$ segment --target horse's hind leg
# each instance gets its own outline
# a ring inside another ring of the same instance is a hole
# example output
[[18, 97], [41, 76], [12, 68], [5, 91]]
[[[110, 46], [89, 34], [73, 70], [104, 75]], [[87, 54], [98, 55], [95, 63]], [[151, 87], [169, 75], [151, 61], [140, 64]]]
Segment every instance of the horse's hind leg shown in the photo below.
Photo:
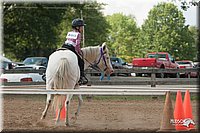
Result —
[[65, 103], [66, 107], [65, 105], [66, 109], [66, 117], [65, 124], [66, 126], [70, 126], [69, 119], [69, 111], [70, 101], [73, 95], [67, 95], [67, 97]]
[[82, 105], [83, 100], [81, 95], [78, 95], [78, 100], [79, 102], [77, 112], [75, 113], [75, 117], [76, 119], [79, 114], [81, 105]]
[[45, 118], [49, 107], [51, 102], [51, 94], [47, 94], [46, 105], [41, 117], [41, 119], [44, 119]]
[[59, 123], [58, 122], [60, 121], [60, 115], [62, 107], [59, 107], [57, 116], [56, 117], [55, 125]]
[[75, 117], [70, 118], [74, 121], [72, 122], [75, 123], [79, 114], [81, 105], [82, 105], [83, 99], [82, 101], [82, 96], [80, 95], [78, 95], [78, 99], [79, 103], [78, 106], [76, 114], [75, 112]]

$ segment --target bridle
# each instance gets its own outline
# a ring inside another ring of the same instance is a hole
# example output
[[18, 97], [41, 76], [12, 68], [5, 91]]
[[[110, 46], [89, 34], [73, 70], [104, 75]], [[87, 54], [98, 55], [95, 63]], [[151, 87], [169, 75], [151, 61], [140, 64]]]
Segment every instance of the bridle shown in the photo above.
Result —
[[94, 63], [89, 62], [86, 58], [82, 58], [90, 64], [89, 67], [90, 67], [95, 70], [100, 71], [101, 71], [101, 70], [98, 65], [102, 59], [105, 67], [104, 70], [105, 72], [108, 68], [108, 67], [105, 57], [106, 52], [103, 52], [103, 48], [101, 46], [100, 51], [100, 56], [97, 62], [96, 63], [96, 59]]

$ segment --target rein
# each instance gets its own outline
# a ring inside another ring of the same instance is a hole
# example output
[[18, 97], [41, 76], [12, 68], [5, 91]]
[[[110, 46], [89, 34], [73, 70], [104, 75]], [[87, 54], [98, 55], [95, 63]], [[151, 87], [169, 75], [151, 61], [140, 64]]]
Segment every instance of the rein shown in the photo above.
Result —
[[91, 67], [91, 68], [100, 72], [102, 70], [98, 67], [98, 63], [99, 64], [101, 59], [103, 59], [104, 64], [106, 67], [104, 70], [104, 71], [108, 68], [105, 58], [104, 54], [106, 53], [103, 53], [103, 50], [101, 46], [100, 50], [100, 54], [101, 54], [98, 60], [98, 62], [93, 64], [90, 62], [85, 58], [82, 58], [90, 64], [89, 67]]

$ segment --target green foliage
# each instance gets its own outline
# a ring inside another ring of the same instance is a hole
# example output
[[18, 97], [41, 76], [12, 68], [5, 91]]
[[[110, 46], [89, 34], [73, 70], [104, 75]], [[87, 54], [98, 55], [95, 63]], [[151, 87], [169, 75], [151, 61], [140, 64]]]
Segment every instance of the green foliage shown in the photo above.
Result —
[[186, 12], [187, 10], [187, 9], [191, 7], [192, 6], [199, 6], [199, 0], [170, 0], [173, 1], [177, 2], [175, 1], [181, 2], [181, 9], [185, 10]]
[[199, 44], [198, 46], [199, 39], [198, 41], [199, 29], [198, 28], [194, 26], [190, 26], [189, 29], [189, 33], [190, 31], [191, 36], [193, 36], [194, 40], [194, 42], [192, 46], [195, 50], [196, 52], [195, 51], [196, 55], [193, 60], [196, 61], [199, 59], [200, 59], [199, 55], [200, 56], [198, 49], [199, 51]]
[[102, 9], [102, 5], [104, 4], [99, 4], [95, 2], [91, 3], [93, 2], [87, 4], [82, 8], [83, 12], [83, 19], [84, 19], [86, 24], [85, 29], [85, 47], [88, 46], [94, 46], [99, 45], [106, 41], [106, 39], [108, 31], [108, 26], [109, 26], [105, 18], [100, 10]]
[[59, 24], [61, 20], [60, 16], [62, 15], [63, 11], [61, 10], [56, 10], [56, 11], [45, 8], [40, 4], [15, 4], [15, 6], [13, 9], [6, 12], [3, 17], [4, 19], [4, 52], [9, 55], [11, 56], [11, 58], [19, 59], [23, 60], [25, 58], [29, 56], [48, 56], [56, 47], [57, 36], [57, 32], [58, 32], [56, 28], [58, 24]]
[[148, 52], [161, 51], [167, 51], [178, 59], [184, 59], [197, 60], [197, 46], [199, 30], [195, 27], [185, 25], [185, 19], [182, 12], [172, 3], [160, 3], [152, 8], [149, 13], [147, 18], [141, 28], [137, 28], [134, 16], [127, 16], [120, 13], [113, 14], [113, 15], [104, 17], [101, 11], [103, 4], [102, 3], [92, 2], [80, 4], [66, 3], [55, 4], [39, 3], [29, 3], [4, 3], [3, 12], [3, 34], [4, 52], [7, 57], [15, 61], [20, 61], [29, 56], [45, 56], [47, 57], [64, 43], [67, 32], [71, 30], [71, 21], [75, 18], [81, 18], [81, 10], [82, 12], [82, 16], [86, 24], [85, 29], [85, 46], [93, 46], [99, 44], [101, 44], [106, 41], [109, 47], [111, 55], [121, 57], [127, 62], [131, 62], [133, 57], [144, 57]]
[[58, 48], [61, 47], [65, 40], [67, 32], [71, 30], [71, 23], [74, 18], [81, 18], [81, 11], [82, 9], [83, 18], [87, 25], [85, 28], [85, 46], [89, 46], [94, 45], [101, 44], [106, 41], [108, 23], [100, 11], [102, 5], [95, 2], [92, 2], [84, 4], [73, 4], [65, 3], [57, 4], [35, 3], [20, 3], [4, 4], [3, 20], [4, 24], [4, 52], [7, 57], [13, 60], [17, 61], [21, 61], [25, 58], [29, 56], [45, 56], [47, 57], [54, 51]]
[[131, 62], [133, 55], [134, 48], [136, 37], [137, 39], [137, 34], [139, 30], [136, 25], [136, 24], [135, 20], [133, 16], [126, 16], [120, 13], [117, 13], [110, 16], [107, 16], [107, 20], [110, 25], [109, 33], [108, 38], [108, 45], [110, 46], [111, 50], [113, 56], [118, 56], [126, 60], [126, 62]]
[[174, 4], [170, 3], [160, 3], [150, 10], [147, 20], [145, 20], [145, 22], [142, 26], [141, 31], [139, 35], [137, 46], [140, 51], [136, 56], [143, 56], [147, 53], [149, 52], [164, 51], [168, 52], [179, 59], [188, 59], [193, 60], [194, 56], [195, 58], [196, 51], [193, 46], [194, 46], [194, 39], [188, 29], [188, 26], [185, 26], [185, 19], [182, 12], [178, 10], [178, 9]]
[[[81, 5], [77, 4], [73, 4], [67, 5], [67, 9], [64, 14], [63, 17], [62, 21], [59, 26], [60, 36], [59, 44], [61, 45], [65, 40], [66, 35], [68, 31], [72, 30], [71, 27], [71, 23], [74, 18], [81, 18], [81, 10], [83, 19], [86, 24], [86, 25], [84, 28], [84, 33], [85, 45], [84, 47], [91, 46], [95, 46], [101, 44], [106, 41], [107, 31], [108, 25], [106, 20], [103, 16], [102, 12], [100, 12], [102, 4], [99, 4], [95, 2], [91, 2]], [[82, 46], [83, 47], [83, 43]]]

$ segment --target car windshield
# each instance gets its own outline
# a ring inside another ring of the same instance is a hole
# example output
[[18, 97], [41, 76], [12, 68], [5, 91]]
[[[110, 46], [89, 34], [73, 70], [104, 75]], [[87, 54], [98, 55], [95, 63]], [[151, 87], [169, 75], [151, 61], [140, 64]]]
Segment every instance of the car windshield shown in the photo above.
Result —
[[189, 64], [190, 65], [192, 63], [188, 62], [177, 62], [178, 64], [183, 65], [188, 65]]
[[162, 58], [166, 59], [166, 54], [148, 54], [148, 58]]
[[42, 63], [42, 58], [28, 58], [26, 59], [22, 62], [26, 65], [40, 64]]
[[13, 65], [9, 62], [3, 61], [0, 63], [0, 68], [3, 69], [11, 69], [11, 65]]
[[31, 70], [34, 68], [32, 67], [15, 67], [16, 70], [26, 70], [24, 69], [28, 70], [26, 69]]
[[117, 58], [110, 58], [111, 60], [111, 62], [119, 63], [119, 59]]

